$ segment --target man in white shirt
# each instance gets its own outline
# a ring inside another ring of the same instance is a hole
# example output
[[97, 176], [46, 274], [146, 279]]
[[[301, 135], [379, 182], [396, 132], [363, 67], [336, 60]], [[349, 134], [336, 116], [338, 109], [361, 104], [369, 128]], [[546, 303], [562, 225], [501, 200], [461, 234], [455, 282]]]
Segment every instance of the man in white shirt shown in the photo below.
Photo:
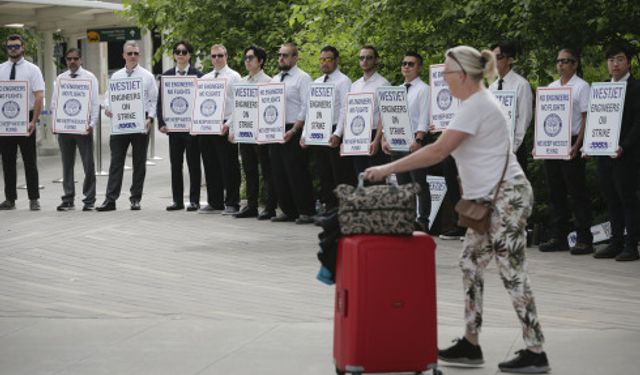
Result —
[[[320, 52], [320, 68], [323, 74], [313, 82], [330, 84], [334, 85], [334, 108], [332, 122], [332, 134], [330, 138], [330, 146], [312, 146], [313, 152], [315, 150], [317, 170], [320, 186], [320, 200], [328, 211], [338, 206], [338, 201], [333, 191], [338, 184], [350, 184], [355, 186], [357, 181], [353, 168], [353, 164], [348, 157], [341, 157], [339, 147], [343, 133], [344, 123], [346, 115], [346, 98], [351, 86], [351, 80], [338, 69], [339, 61], [339, 52], [334, 46], [324, 46]], [[304, 148], [304, 137], [299, 141]]]
[[[375, 94], [378, 87], [390, 85], [389, 81], [382, 76], [377, 72], [379, 59], [379, 54], [377, 48], [372, 45], [364, 45], [359, 52], [359, 65], [363, 72], [363, 76], [354, 82], [351, 87], [350, 92], [355, 93], [369, 92]], [[379, 110], [374, 100], [374, 110], [372, 128], [371, 142], [369, 148], [370, 152], [370, 156], [353, 156], [352, 159], [354, 166], [356, 176], [367, 168], [373, 166], [385, 164], [389, 161], [388, 156], [382, 151], [380, 146], [382, 135], [382, 128]]]
[[308, 158], [307, 151], [302, 149], [299, 142], [306, 115], [306, 106], [311, 80], [309, 75], [297, 67], [298, 53], [296, 45], [292, 43], [286, 43], [280, 46], [278, 57], [278, 65], [280, 72], [272, 78], [272, 82], [285, 82], [285, 130], [283, 143], [270, 145], [270, 156], [272, 164], [272, 174], [279, 204], [283, 213], [270, 219], [274, 222], [281, 222], [294, 221], [298, 224], [304, 224], [313, 223], [313, 216], [315, 212], [312, 184], [308, 169]]
[[[83, 211], [92, 211], [96, 200], [96, 185], [95, 168], [93, 152], [93, 130], [100, 114], [100, 106], [98, 94], [98, 82], [94, 74], [84, 69], [82, 65], [81, 51], [76, 48], [71, 48], [65, 52], [65, 59], [68, 70], [58, 75], [58, 80], [65, 79], [90, 81], [90, 104], [89, 121], [85, 124], [86, 134], [74, 134], [58, 133], [58, 142], [60, 147], [63, 172], [63, 188], [64, 194], [61, 198], [63, 202], [57, 207], [57, 211], [69, 211], [75, 208], [74, 202], [75, 192], [74, 172], [76, 149], [78, 150], [84, 171], [83, 194]], [[51, 111], [54, 115], [58, 101], [64, 99], [58, 97], [58, 90], [54, 89], [51, 101]]]
[[[132, 162], [133, 166], [132, 183], [130, 190], [130, 210], [141, 210], [140, 204], [146, 172], [146, 165], [147, 151], [149, 139], [148, 132], [153, 130], [152, 125], [156, 113], [157, 97], [158, 93], [155, 78], [150, 72], [139, 65], [140, 49], [136, 41], [126, 41], [123, 47], [123, 58], [125, 62], [125, 67], [112, 74], [112, 79], [131, 78], [142, 78], [143, 84], [143, 102], [145, 114], [145, 132], [130, 134], [111, 134], [110, 139], [111, 159], [105, 200], [102, 205], [96, 208], [97, 211], [112, 211], [116, 209], [116, 201], [119, 197], [121, 191], [125, 160], [128, 147], [132, 145]], [[105, 113], [108, 117], [112, 117], [111, 109], [107, 106]], [[108, 103], [108, 96], [105, 101]]]
[[[423, 64], [423, 57], [416, 52], [412, 51], [405, 53], [401, 67], [401, 71], [405, 81], [402, 85], [407, 91], [407, 100], [409, 117], [415, 137], [414, 141], [410, 147], [410, 152], [414, 152], [426, 145], [429, 120], [429, 87], [420, 77]], [[399, 184], [406, 184], [414, 181], [420, 185], [421, 190], [418, 194], [418, 207], [419, 214], [417, 219], [418, 223], [425, 231], [429, 231], [429, 218], [431, 207], [431, 200], [429, 186], [426, 180], [428, 168], [420, 168], [407, 173], [403, 173], [397, 174], [397, 179]], [[392, 160], [397, 160], [409, 154], [405, 152], [391, 152], [387, 141], [383, 140], [382, 144], [384, 152], [391, 155]]]
[[240, 196], [240, 169], [238, 155], [238, 145], [230, 142], [227, 136], [232, 119], [233, 108], [232, 85], [241, 81], [241, 75], [227, 66], [228, 55], [226, 48], [220, 44], [211, 46], [211, 59], [214, 70], [202, 77], [206, 79], [217, 78], [226, 80], [224, 124], [220, 135], [199, 135], [199, 144], [202, 156], [207, 184], [208, 200], [208, 205], [200, 209], [199, 213], [221, 213], [225, 215], [232, 215], [239, 212]]
[[8, 61], [0, 65], [0, 80], [9, 80], [28, 81], [30, 91], [29, 96], [29, 113], [28, 136], [0, 136], [0, 152], [2, 159], [5, 189], [5, 201], [0, 204], [0, 210], [10, 210], [15, 209], [15, 201], [17, 197], [16, 185], [17, 177], [16, 165], [18, 146], [21, 153], [24, 165], [28, 194], [30, 202], [30, 210], [35, 211], [40, 210], [39, 197], [39, 184], [36, 151], [36, 127], [42, 107], [45, 85], [40, 69], [35, 65], [25, 60], [24, 56], [25, 48], [23, 39], [20, 35], [14, 34], [7, 37], [5, 45], [9, 56]]
[[[269, 157], [269, 145], [245, 144], [244, 143], [239, 145], [243, 170], [245, 174], [246, 186], [247, 206], [243, 207], [238, 213], [233, 216], [236, 218], [246, 218], [257, 217], [258, 220], [268, 220], [276, 216], [277, 200], [271, 175], [271, 165]], [[263, 48], [253, 45], [245, 49], [244, 54], [244, 64], [249, 74], [243, 78], [244, 82], [253, 84], [266, 83], [271, 81], [271, 77], [264, 73], [263, 68], [267, 58], [266, 52]], [[258, 213], [260, 179], [259, 166], [262, 172], [262, 180], [266, 198], [266, 204], [264, 210]], [[228, 135], [233, 139], [233, 131]]]
[[499, 75], [499, 79], [495, 81], [490, 85], [489, 89], [493, 91], [506, 90], [516, 91], [516, 120], [513, 138], [513, 149], [524, 172], [527, 173], [527, 165], [528, 153], [524, 138], [533, 116], [533, 96], [531, 86], [527, 80], [512, 70], [512, 66], [517, 52], [514, 44], [510, 42], [501, 42], [491, 47], [496, 57], [496, 65]]

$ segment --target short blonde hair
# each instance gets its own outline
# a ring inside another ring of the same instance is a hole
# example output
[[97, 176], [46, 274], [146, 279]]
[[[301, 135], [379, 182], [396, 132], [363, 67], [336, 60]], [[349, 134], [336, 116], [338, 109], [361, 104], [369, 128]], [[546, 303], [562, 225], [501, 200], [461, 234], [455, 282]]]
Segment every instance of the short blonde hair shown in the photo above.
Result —
[[228, 55], [227, 51], [225, 46], [221, 44], [214, 44], [211, 48], [211, 50], [216, 49], [221, 49], [223, 50], [225, 55]]
[[488, 50], [484, 50], [481, 52], [474, 48], [466, 45], [461, 45], [447, 50], [445, 56], [450, 58], [459, 65], [466, 75], [477, 81], [479, 81], [486, 77], [489, 82], [493, 82], [498, 74], [496, 67], [496, 60], [492, 51]]

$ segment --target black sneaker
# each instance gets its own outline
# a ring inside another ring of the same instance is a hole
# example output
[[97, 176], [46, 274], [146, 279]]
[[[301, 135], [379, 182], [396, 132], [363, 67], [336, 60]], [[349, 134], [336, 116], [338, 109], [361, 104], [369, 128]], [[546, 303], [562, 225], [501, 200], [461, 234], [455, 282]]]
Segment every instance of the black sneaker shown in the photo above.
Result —
[[68, 211], [76, 209], [73, 203], [74, 202], [70, 202], [66, 201], [68, 202], [63, 202], [58, 206], [57, 207], [57, 211]]
[[554, 238], [550, 240], [539, 244], [539, 250], [542, 252], [550, 252], [565, 251], [569, 250], [569, 247], [567, 241]]
[[453, 229], [452, 229], [445, 232], [439, 235], [439, 238], [445, 240], [458, 240], [464, 238], [467, 229], [458, 227]]
[[533, 374], [546, 373], [550, 371], [550, 367], [545, 352], [539, 353], [535, 353], [526, 349], [516, 351], [516, 357], [510, 360], [498, 364], [499, 369], [503, 372], [516, 373]]
[[573, 255], [579, 255], [592, 254], [594, 251], [593, 245], [590, 243], [581, 242], [577, 242], [575, 246], [570, 248], [570, 254]]
[[454, 340], [455, 344], [449, 348], [438, 351], [438, 358], [443, 361], [456, 364], [471, 365], [475, 366], [482, 365], [484, 361], [481, 348], [480, 346], [471, 344], [466, 338], [462, 337], [462, 338]]

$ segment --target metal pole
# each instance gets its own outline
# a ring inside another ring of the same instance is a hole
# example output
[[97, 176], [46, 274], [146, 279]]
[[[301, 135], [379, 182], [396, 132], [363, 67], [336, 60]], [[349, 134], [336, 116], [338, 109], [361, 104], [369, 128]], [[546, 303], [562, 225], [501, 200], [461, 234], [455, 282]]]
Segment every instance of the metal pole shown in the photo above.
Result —
[[102, 104], [99, 107], [99, 115], [97, 119], [94, 131], [95, 137], [95, 145], [97, 166], [96, 171], [96, 176], [107, 176], [109, 172], [105, 172], [102, 168]]
[[[153, 122], [150, 130], [149, 133], [150, 140], [149, 138], [149, 155], [147, 160], [149, 161], [156, 160], [162, 160], [162, 157], [157, 156], [155, 153], [155, 133], [156, 133], [154, 125], [153, 126]], [[146, 163], [149, 165], [155, 165], [155, 163], [149, 164], [151, 163]]]

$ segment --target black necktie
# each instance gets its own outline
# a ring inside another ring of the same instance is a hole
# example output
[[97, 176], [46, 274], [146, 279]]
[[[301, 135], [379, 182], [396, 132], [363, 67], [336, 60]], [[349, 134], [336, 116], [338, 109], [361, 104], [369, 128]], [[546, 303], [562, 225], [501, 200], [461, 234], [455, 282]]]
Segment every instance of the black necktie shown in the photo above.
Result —
[[499, 79], [498, 84], [498, 90], [503, 90], [503, 84], [504, 80], [503, 79]]
[[219, 74], [219, 73], [217, 70], [214, 74], [214, 78], [218, 78]]
[[131, 75], [132, 75], [134, 71], [133, 70], [131, 71], [126, 71], [127, 77], [131, 77]]
[[184, 71], [180, 70], [182, 71], [178, 71], [178, 73], [180, 76], [184, 76], [186, 73], [186, 71]]
[[280, 82], [283, 82], [285, 78], [285, 76], [289, 75], [288, 74], [287, 72], [283, 72], [281, 73]]
[[14, 62], [11, 69], [10, 76], [9, 80], [15, 80], [16, 76], [16, 62]]
[[75, 78], [79, 75], [76, 73], [71, 73], [70, 76], [71, 78]]
[[405, 83], [404, 85], [406, 89], [407, 93], [408, 92], [410, 87], [411, 87], [412, 84], [410, 83]]
[[329, 77], [329, 75], [328, 74], [324, 76], [324, 82], [326, 83], [328, 81]]

